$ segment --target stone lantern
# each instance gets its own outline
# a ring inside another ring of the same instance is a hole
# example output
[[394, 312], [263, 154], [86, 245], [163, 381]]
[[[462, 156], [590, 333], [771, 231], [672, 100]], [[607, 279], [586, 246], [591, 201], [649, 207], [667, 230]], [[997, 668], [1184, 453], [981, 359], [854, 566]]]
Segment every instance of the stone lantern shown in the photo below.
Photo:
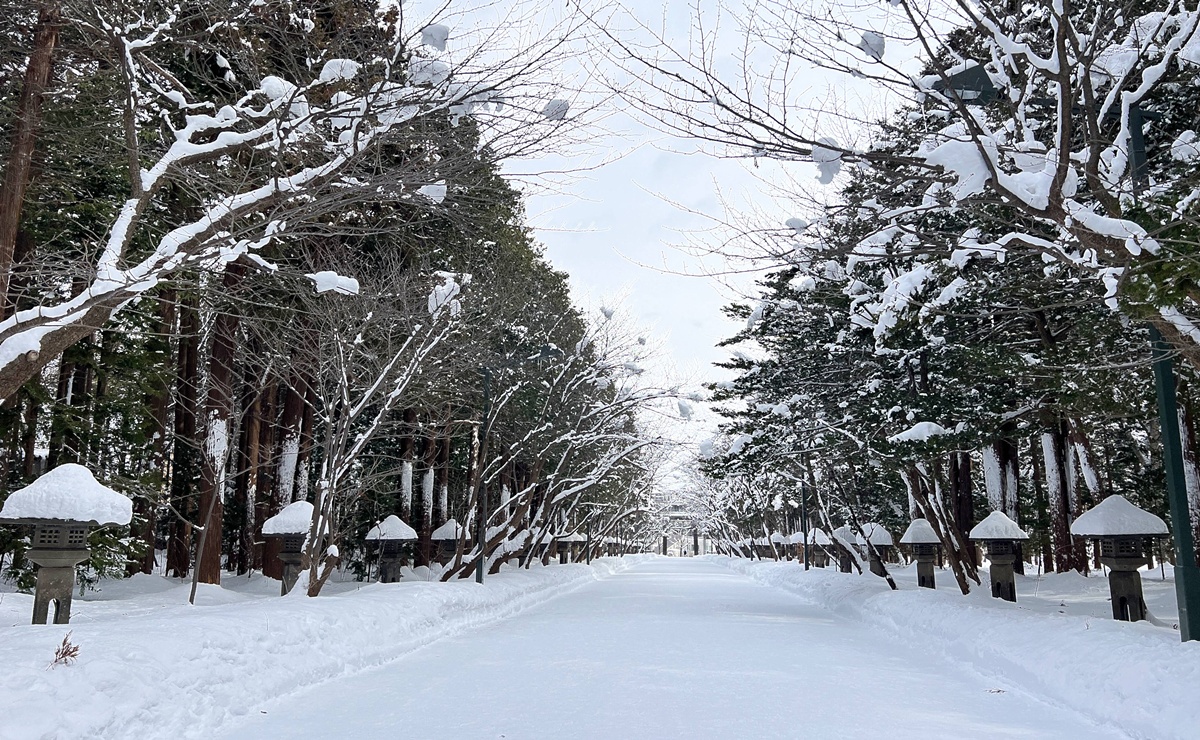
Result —
[[1167, 526], [1161, 518], [1136, 506], [1120, 495], [1113, 494], [1073, 521], [1070, 530], [1072, 535], [1092, 539], [1098, 542], [1101, 562], [1110, 569], [1108, 577], [1114, 619], [1122, 621], [1139, 621], [1146, 618], [1146, 606], [1144, 601], [1139, 568], [1149, 563], [1147, 555], [1151, 539], [1169, 536]]
[[1028, 535], [1014, 522], [1002, 512], [994, 511], [971, 530], [969, 536], [971, 540], [984, 542], [991, 565], [989, 570], [993, 597], [1012, 602], [1016, 601], [1015, 579], [1013, 566], [1016, 556], [1016, 542], [1028, 539]]
[[777, 557], [781, 556], [786, 559], [791, 559], [790, 542], [790, 538], [779, 532], [773, 532], [768, 539], [770, 544], [768, 551], [773, 557]]
[[399, 581], [401, 567], [407, 558], [409, 545], [417, 540], [417, 533], [396, 515], [390, 515], [367, 532], [366, 539], [368, 548], [377, 548], [379, 553], [379, 581], [383, 583], [393, 583]]
[[808, 539], [812, 557], [812, 563], [817, 567], [824, 568], [827, 566], [829, 558], [828, 550], [831, 546], [832, 542], [829, 537], [822, 529], [814, 527], [809, 533]]
[[917, 518], [912, 521], [900, 540], [900, 544], [910, 545], [917, 563], [918, 587], [936, 589], [934, 565], [941, 542], [939, 538], [928, 521], [922, 518]]
[[848, 526], [844, 525], [834, 530], [830, 539], [837, 558], [839, 572], [848, 573], [852, 572], [853, 566], [853, 558], [849, 549], [855, 541], [855, 535]]
[[587, 540], [586, 536], [577, 532], [573, 532], [560, 539], [559, 542], [565, 544], [566, 550], [566, 562], [570, 562], [578, 559], [581, 554]]
[[308, 501], [296, 501], [286, 506], [277, 514], [269, 518], [263, 523], [262, 532], [264, 538], [276, 538], [280, 540], [280, 550], [278, 556], [283, 565], [281, 595], [287, 595], [297, 582], [303, 559], [305, 544], [312, 525], [314, 506]]
[[75, 566], [88, 560], [90, 554], [87, 539], [90, 528], [108, 526], [127, 526], [132, 518], [132, 500], [97, 482], [88, 468], [75, 464], [63, 464], [49, 471], [29, 485], [10, 494], [0, 512], [0, 524], [33, 528], [31, 546], [26, 555], [37, 567], [32, 624], [47, 624], [50, 605], [54, 604], [53, 624], [69, 624], [75, 578]]
[[435, 560], [442, 564], [448, 563], [454, 556], [458, 548], [459, 541], [469, 542], [471, 539], [467, 533], [465, 528], [458, 524], [454, 518], [450, 518], [444, 524], [433, 531], [430, 538], [437, 548]]
[[855, 541], [868, 557], [870, 571], [874, 574], [881, 577], [885, 575], [882, 558], [887, 558], [894, 545], [892, 535], [881, 525], [872, 522], [864, 525], [863, 529], [866, 534], [865, 538], [860, 534], [856, 536]]

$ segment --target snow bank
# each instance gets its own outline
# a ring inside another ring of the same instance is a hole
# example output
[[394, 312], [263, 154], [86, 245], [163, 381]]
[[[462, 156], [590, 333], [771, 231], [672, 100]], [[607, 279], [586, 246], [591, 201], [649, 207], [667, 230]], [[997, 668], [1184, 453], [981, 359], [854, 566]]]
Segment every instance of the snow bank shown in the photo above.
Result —
[[1072, 535], [1084, 537], [1111, 536], [1168, 535], [1167, 525], [1161, 518], [1134, 505], [1121, 495], [1112, 494], [1091, 509], [1078, 517], [1071, 525], [1070, 530]]
[[883, 580], [816, 569], [805, 571], [794, 563], [757, 562], [713, 556], [706, 556], [762, 583], [787, 590], [808, 603], [827, 608], [842, 618], [860, 621], [903, 642], [924, 645], [935, 656], [989, 677], [1005, 690], [1026, 692], [1041, 700], [1077, 711], [1134, 737], [1168, 739], [1193, 737], [1200, 722], [1200, 705], [1194, 699], [1194, 687], [1200, 679], [1200, 643], [1180, 643], [1178, 632], [1151, 625], [1052, 613], [1041, 614], [1021, 605], [990, 598], [985, 587], [964, 598], [953, 589], [928, 590], [902, 580], [899, 591], [891, 592]]
[[[6, 690], [0, 693], [0, 739], [65, 738], [205, 738], [217, 735], [224, 725], [279, 696], [393, 661], [431, 642], [509, 616], [639, 561], [637, 557], [599, 559], [592, 563], [505, 570], [481, 586], [473, 582], [369, 584], [355, 591], [315, 598], [266, 598], [227, 604], [236, 595], [222, 587], [206, 587], [200, 603], [219, 595], [227, 602], [216, 606], [186, 606], [186, 584], [148, 576], [152, 583], [168, 583], [179, 604], [138, 611], [138, 598], [118, 601], [118, 608], [103, 609], [97, 603], [76, 600], [72, 625], [7, 624], [0, 628], [0, 665], [5, 665]], [[46, 669], [66, 633], [81, 650], [76, 664]], [[32, 597], [6, 593], [3, 609], [19, 608], [25, 621]]]
[[41, 476], [28, 486], [12, 493], [6, 500], [0, 512], [0, 519], [45, 519], [93, 522], [98, 525], [128, 525], [132, 517], [132, 501], [125, 496], [99, 483], [88, 469], [78, 464], [69, 463], [58, 466]]

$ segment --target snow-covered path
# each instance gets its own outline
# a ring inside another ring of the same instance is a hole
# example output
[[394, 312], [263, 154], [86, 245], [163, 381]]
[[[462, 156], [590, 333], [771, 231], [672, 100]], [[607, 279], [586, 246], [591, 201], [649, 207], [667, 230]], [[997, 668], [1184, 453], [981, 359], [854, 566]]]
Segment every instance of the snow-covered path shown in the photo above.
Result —
[[259, 713], [230, 731], [228, 738], [318, 738], [393, 737], [466, 739], [731, 738], [885, 737], [894, 738], [1125, 738], [1077, 713], [1050, 706], [1010, 686], [999, 686], [976, 674], [924, 656], [919, 645], [896, 645], [859, 623], [847, 623], [780, 590], [762, 586], [715, 563], [700, 560], [658, 558], [569, 593], [511, 619], [441, 641], [386, 666], [328, 683], [259, 708]]

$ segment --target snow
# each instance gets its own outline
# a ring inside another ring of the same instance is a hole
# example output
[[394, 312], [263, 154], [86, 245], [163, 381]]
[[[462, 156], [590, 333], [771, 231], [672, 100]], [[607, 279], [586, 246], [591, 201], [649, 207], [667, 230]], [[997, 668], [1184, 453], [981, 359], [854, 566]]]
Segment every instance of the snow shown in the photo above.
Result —
[[1117, 536], [1126, 535], [1157, 535], [1166, 536], [1168, 532], [1166, 523], [1159, 517], [1136, 506], [1119, 494], [1112, 494], [1091, 509], [1075, 519], [1070, 529], [1072, 535], [1083, 537]]
[[442, 24], [435, 23], [429, 25], [422, 29], [421, 34], [421, 44], [430, 46], [440, 51], [445, 51], [449, 35], [449, 28]]
[[[830, 569], [803, 570], [794, 564], [709, 557], [738, 573], [789, 592], [840, 624], [860, 627], [875, 640], [924, 645], [928, 652], [898, 672], [904, 683], [895, 692], [896, 701], [907, 701], [936, 692], [909, 671], [943, 665], [938, 679], [986, 680], [988, 695], [1030, 702], [1027, 709], [992, 707], [979, 714], [955, 699], [946, 704], [961, 722], [1018, 717], [1011, 712], [1052, 710], [1051, 716], [1084, 723], [1073, 728], [1043, 724], [1027, 729], [965, 729], [887, 732], [888, 737], [936, 737], [1151, 738], [1171, 740], [1194, 737], [1200, 714], [1193, 687], [1200, 678], [1200, 643], [1180, 643], [1177, 631], [1141, 622], [1131, 624], [1112, 620], [1106, 578], [1068, 573], [1035, 577], [1017, 575], [1018, 603], [991, 598], [986, 584], [964, 597], [953, 588], [919, 589], [914, 567], [888, 567], [900, 590], [892, 592], [882, 579], [834, 572]], [[1147, 603], [1164, 617], [1174, 610], [1172, 583], [1159, 581], [1157, 569], [1152, 582], [1146, 573]], [[872, 694], [872, 715], [889, 716], [891, 697]], [[806, 662], [811, 672], [842, 684], [841, 663], [836, 678]], [[845, 681], [860, 690], [846, 692], [858, 699], [865, 695], [855, 677]], [[939, 585], [951, 580], [948, 571], [938, 570]], [[826, 692], [821, 701], [828, 701], [836, 692]], [[841, 736], [868, 736], [860, 731]], [[861, 722], [852, 711], [847, 717]]]
[[461, 303], [458, 299], [462, 285], [468, 284], [472, 277], [468, 274], [457, 274], [446, 272], [439, 272], [434, 275], [442, 280], [442, 284], [434, 286], [428, 297], [428, 311], [432, 317], [437, 318], [445, 309], [451, 317], [457, 317], [461, 311]]
[[[1034, 668], [1032, 679], [992, 665], [958, 665], [957, 654], [939, 649], [944, 636], [972, 656], [992, 646], [972, 646], [964, 629], [980, 622], [954, 622], [952, 629], [929, 628], [938, 639], [925, 639], [925, 627], [907, 629], [898, 640], [896, 630], [852, 613], [858, 598], [835, 611], [811, 598], [757, 582], [724, 559], [654, 557], [609, 578], [588, 583], [509, 620], [439, 642], [379, 669], [333, 681], [275, 702], [252, 704], [242, 720], [217, 738], [387, 737], [402, 727], [405, 738], [543, 738], [656, 740], [686, 738], [1048, 738], [1117, 738], [1124, 734], [1092, 720], [1092, 708], [1079, 710], [1046, 700], [1026, 687], [1042, 676], [1074, 670], [1070, 663]], [[855, 586], [870, 581], [881, 609], [889, 595], [882, 580], [810, 571], [785, 562], [786, 569], [746, 566], [750, 574], [791, 575], [797, 581]], [[953, 594], [909, 591], [910, 603], [943, 605]], [[1193, 677], [1198, 673], [1177, 656], [1171, 677]], [[1184, 702], [1174, 720], [1195, 719], [1194, 703]], [[1170, 696], [1184, 697], [1192, 681], [1173, 689]], [[1140, 737], [1171, 737], [1149, 731]], [[1055, 656], [1078, 657], [1065, 650]], [[519, 685], [520, 691], [496, 690]]]
[[873, 60], [877, 62], [882, 61], [886, 46], [886, 41], [884, 37], [877, 33], [869, 31], [862, 32], [860, 41], [856, 46], [865, 53]]
[[415, 541], [418, 533], [396, 515], [390, 515], [381, 522], [369, 530], [366, 536], [367, 541], [388, 540]]
[[0, 519], [44, 519], [89, 522], [99, 525], [128, 525], [132, 518], [132, 501], [125, 496], [99, 483], [87, 468], [78, 464], [66, 463], [52, 469], [27, 486], [11, 493], [0, 510]]
[[441, 526], [435, 529], [430, 536], [432, 540], [449, 540], [470, 539], [466, 531], [454, 518], [450, 518]]
[[1000, 511], [993, 511], [970, 531], [969, 538], [973, 540], [1025, 540], [1030, 537], [1011, 519], [1004, 513]]
[[416, 58], [411, 61], [409, 67], [409, 81], [415, 85], [427, 85], [436, 86], [441, 85], [447, 81], [451, 74], [451, 68], [445, 63], [437, 60], [433, 60]]
[[818, 181], [823, 184], [830, 184], [840, 171], [842, 164], [842, 154], [836, 141], [830, 138], [825, 137], [818, 140], [812, 147], [811, 157], [819, 172]]
[[263, 523], [262, 534], [268, 535], [307, 534], [311, 528], [314, 508], [312, 503], [305, 501], [296, 501], [286, 506], [277, 514], [269, 518]]
[[1200, 158], [1200, 145], [1196, 132], [1188, 130], [1181, 133], [1172, 144], [1171, 149], [1171, 158], [1180, 162], [1190, 162]]
[[792, 230], [796, 236], [800, 236], [809, 228], [809, 222], [803, 219], [794, 217], [786, 220], [785, 225]]
[[940, 540], [927, 520], [923, 518], [917, 518], [912, 521], [900, 539], [900, 544], [940, 544]]
[[819, 546], [830, 546], [832, 543], [828, 535], [821, 528], [812, 528], [808, 534], [808, 539], [810, 543], [813, 543]]
[[[227, 574], [222, 586], [201, 585], [196, 607], [187, 605], [188, 582], [140, 574], [132, 579], [100, 582], [100, 589], [74, 598], [71, 625], [29, 625], [33, 596], [6, 592], [0, 602], [0, 659], [8, 682], [0, 695], [0, 738], [7, 740], [166, 738], [212, 738], [252, 715], [275, 717], [272, 702], [298, 691], [389, 665], [404, 667], [404, 659], [434, 643], [494, 624], [569, 591], [627, 568], [643, 556], [595, 559], [592, 564], [534, 565], [527, 570], [507, 567], [480, 586], [472, 581], [379, 583], [331, 582], [320, 597], [279, 598], [279, 581], [256, 576], [249, 578]], [[46, 670], [55, 650], [68, 632], [81, 651], [75, 665]], [[301, 731], [291, 737], [372, 737], [343, 728], [329, 733]], [[412, 738], [435, 735], [404, 733]]]
[[555, 121], [560, 121], [564, 120], [568, 112], [570, 105], [568, 101], [560, 99], [551, 99], [543, 108], [541, 115], [548, 120]]
[[950, 431], [935, 422], [923, 421], [915, 424], [905, 431], [887, 438], [889, 442], [918, 442], [927, 441], [933, 437], [950, 433]]
[[873, 545], [877, 547], [889, 547], [894, 545], [893, 536], [881, 525], [873, 522], [863, 525], [863, 529], [866, 533], [865, 540], [861, 534], [855, 536], [855, 540], [860, 546], [866, 545], [868, 541]]
[[334, 271], [326, 271], [306, 274], [305, 276], [313, 281], [317, 293], [333, 292], [345, 295], [358, 295], [360, 288], [359, 283], [355, 278], [343, 276]]
[[686, 421], [693, 418], [694, 408], [690, 402], [684, 399], [677, 399], [677, 407], [680, 418]]
[[357, 76], [361, 68], [360, 64], [352, 60], [346, 59], [331, 59], [324, 64], [319, 75], [320, 80], [326, 82], [332, 82], [352, 79]]
[[437, 204], [443, 203], [447, 194], [447, 185], [443, 182], [439, 182], [424, 185], [418, 188], [418, 193]]

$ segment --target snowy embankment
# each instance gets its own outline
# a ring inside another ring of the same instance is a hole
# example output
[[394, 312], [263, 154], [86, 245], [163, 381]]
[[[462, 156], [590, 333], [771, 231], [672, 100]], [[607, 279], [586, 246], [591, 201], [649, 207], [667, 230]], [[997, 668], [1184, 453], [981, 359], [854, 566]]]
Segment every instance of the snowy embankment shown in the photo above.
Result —
[[1103, 618], [1032, 609], [1014, 604], [991, 598], [986, 585], [964, 598], [945, 572], [939, 572], [940, 590], [919, 589], [907, 579], [898, 579], [901, 590], [892, 592], [883, 580], [869, 575], [843, 574], [828, 568], [805, 571], [798, 562], [762, 562], [711, 556], [713, 560], [767, 585], [785, 589], [809, 603], [826, 608], [841, 618], [857, 620], [909, 644], [920, 645], [935, 656], [969, 667], [1010, 691], [1023, 691], [1045, 701], [1075, 710], [1138, 738], [1194, 738], [1200, 723], [1200, 705], [1195, 700], [1195, 687], [1200, 684], [1200, 642], [1180, 643], [1178, 631], [1145, 623], [1125, 623]]
[[[202, 588], [196, 607], [186, 605], [186, 584], [150, 576], [135, 578], [143, 587], [115, 585], [124, 595], [111, 601], [77, 602], [72, 625], [28, 625], [32, 597], [14, 593], [1, 594], [0, 665], [4, 666], [6, 689], [0, 693], [0, 739], [206, 737], [233, 718], [249, 713], [273, 698], [392, 661], [428, 643], [513, 614], [626, 567], [639, 557], [599, 559], [593, 563], [509, 569], [479, 585], [472, 581], [365, 584], [360, 588], [322, 597], [256, 598], [218, 587]], [[75, 664], [48, 667], [66, 633], [81, 650]], [[277, 591], [278, 581], [262, 581]]]

